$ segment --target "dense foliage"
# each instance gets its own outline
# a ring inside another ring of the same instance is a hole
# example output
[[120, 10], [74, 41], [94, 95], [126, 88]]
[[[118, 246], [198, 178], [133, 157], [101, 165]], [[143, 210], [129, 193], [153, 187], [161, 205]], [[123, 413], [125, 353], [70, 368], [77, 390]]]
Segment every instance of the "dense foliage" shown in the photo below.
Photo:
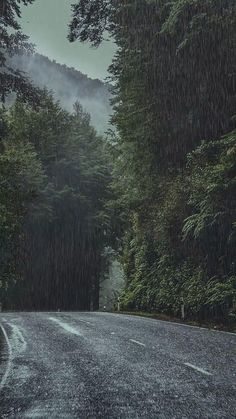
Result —
[[1, 191], [0, 195], [1, 263], [2, 268], [1, 277], [1, 297], [6, 307], [45, 309], [87, 309], [98, 307], [99, 293], [99, 282], [103, 265], [102, 255], [105, 244], [106, 222], [104, 214], [104, 204], [109, 177], [102, 140], [90, 125], [89, 117], [76, 102], [73, 115], [65, 112], [46, 92], [42, 94], [40, 104], [36, 108], [18, 101], [8, 112], [2, 112], [5, 125], [5, 133], [2, 140], [0, 175]]
[[98, 45], [109, 30], [119, 48], [110, 70], [114, 88], [114, 122], [118, 132], [117, 138], [110, 142], [115, 161], [113, 187], [116, 198], [109, 206], [120, 238], [119, 246], [126, 279], [126, 288], [122, 297], [123, 307], [150, 310], [156, 310], [179, 315], [182, 300], [184, 300], [188, 317], [227, 319], [235, 307], [236, 290], [235, 249], [236, 137], [235, 130], [236, 90], [236, 5], [234, 0], [132, 0], [120, 2], [116, 0], [83, 0], [73, 6], [73, 18], [70, 28], [70, 40], [78, 39]]
[[28, 41], [28, 37], [21, 32], [21, 28], [19, 23], [19, 19], [21, 16], [21, 7], [33, 3], [34, 0], [1, 0], [0, 3], [0, 100], [4, 102], [8, 94], [14, 92], [23, 99], [32, 100], [36, 101], [38, 98], [38, 93], [37, 89], [33, 88], [26, 76], [20, 71], [12, 67], [10, 63], [10, 58], [16, 54], [25, 54], [32, 53], [33, 47]]
[[[72, 113], [65, 112], [46, 91], [35, 92], [17, 70], [10, 68], [10, 55], [31, 50], [16, 20], [20, 15], [19, 2], [3, 1], [1, 12], [1, 93], [3, 101], [9, 92], [17, 92], [19, 100], [9, 109], [2, 108], [0, 112], [0, 272], [1, 298], [8, 307], [44, 309], [84, 309], [97, 308], [99, 299], [99, 283], [104, 265], [104, 249], [108, 243], [116, 249], [124, 269], [126, 285], [121, 297], [122, 307], [128, 309], [153, 310], [179, 316], [184, 301], [186, 316], [202, 320], [209, 319], [226, 320], [235, 313], [236, 295], [236, 70], [236, 0], [81, 0], [72, 6], [73, 17], [70, 26], [70, 40], [88, 41], [97, 47], [108, 33], [114, 38], [118, 49], [110, 69], [114, 111], [113, 122], [115, 128], [105, 144], [90, 125], [89, 117], [77, 102]], [[74, 70], [64, 69], [69, 79], [78, 80]], [[100, 82], [94, 81], [95, 91]], [[107, 160], [108, 151], [113, 162]], [[112, 181], [109, 173], [112, 166]], [[85, 79], [84, 88], [88, 90]]]
[[36, 53], [31, 55], [26, 54], [14, 55], [11, 60], [11, 66], [21, 71], [28, 75], [33, 84], [40, 88], [46, 87], [53, 92], [54, 97], [60, 101], [61, 106], [72, 113], [74, 102], [79, 101], [87, 112], [91, 113], [91, 123], [101, 134], [107, 129], [109, 116], [111, 112], [109, 101], [110, 96], [107, 85], [99, 80], [94, 80], [77, 70], [53, 61], [46, 57]]
[[[53, 67], [53, 72], [63, 69], [65, 76], [73, 80], [73, 87], [65, 89], [67, 96], [73, 93], [74, 100], [79, 95], [75, 87], [80, 76], [80, 95], [86, 95], [85, 91], [101, 89], [106, 90], [102, 82], [90, 80], [79, 72], [53, 63], [43, 57], [32, 55], [33, 47], [28, 42], [28, 38], [21, 31], [19, 20], [21, 16], [21, 7], [31, 4], [34, 0], [0, 1], [0, 91], [2, 105], [0, 109], [0, 301], [6, 309], [98, 309], [100, 281], [105, 264], [104, 250], [107, 240], [107, 220], [103, 205], [107, 199], [110, 178], [103, 140], [90, 125], [90, 117], [75, 100], [73, 110], [71, 105], [70, 113], [63, 110], [47, 91], [39, 90], [32, 86], [25, 70], [20, 63], [36, 59], [37, 72], [39, 70], [39, 61], [44, 71], [49, 72], [48, 67]], [[34, 80], [39, 87], [45, 84]]]

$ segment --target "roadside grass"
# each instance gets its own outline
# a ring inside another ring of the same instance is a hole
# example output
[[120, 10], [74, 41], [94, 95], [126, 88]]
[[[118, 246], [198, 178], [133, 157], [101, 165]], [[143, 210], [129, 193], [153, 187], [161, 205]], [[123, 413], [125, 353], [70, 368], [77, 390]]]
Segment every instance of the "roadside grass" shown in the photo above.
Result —
[[205, 328], [210, 330], [214, 330], [230, 332], [236, 333], [236, 321], [235, 317], [231, 319], [224, 323], [219, 322], [207, 321], [200, 322], [200, 321], [186, 319], [184, 321], [179, 318], [161, 313], [154, 312], [134, 311], [121, 311], [113, 310], [110, 312], [123, 315], [130, 315], [154, 319], [164, 321], [186, 325], [200, 327]]

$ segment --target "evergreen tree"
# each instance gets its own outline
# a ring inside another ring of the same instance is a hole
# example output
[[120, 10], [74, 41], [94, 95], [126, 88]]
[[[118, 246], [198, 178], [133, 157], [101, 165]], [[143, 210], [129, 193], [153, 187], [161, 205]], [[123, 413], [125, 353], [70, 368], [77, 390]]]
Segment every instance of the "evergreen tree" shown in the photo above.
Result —
[[[16, 147], [32, 149], [43, 170], [41, 177], [35, 172], [41, 181], [31, 200], [18, 194], [19, 205], [24, 206], [25, 210], [22, 216], [16, 210], [16, 217], [20, 224], [16, 234], [19, 245], [18, 252], [18, 261], [16, 269], [19, 279], [16, 283], [12, 283], [4, 298], [5, 305], [11, 308], [48, 309], [98, 309], [100, 280], [102, 276], [103, 253], [106, 242], [107, 223], [104, 203], [107, 194], [106, 189], [109, 182], [109, 177], [102, 138], [98, 137], [95, 131], [90, 125], [90, 119], [79, 104], [75, 103], [75, 109], [72, 115], [62, 110], [45, 91], [41, 96], [41, 102], [36, 108], [18, 101], [10, 110], [6, 116], [8, 125], [6, 143]], [[22, 181], [19, 187], [25, 188], [26, 184]], [[7, 158], [7, 148], [2, 157]], [[8, 169], [5, 176], [11, 176]], [[26, 152], [25, 156], [26, 162], [29, 157]]]
[[[123, 296], [123, 305], [130, 308], [155, 309], [180, 315], [181, 296], [184, 295], [189, 315], [202, 317], [211, 316], [224, 318], [232, 308], [235, 297], [235, 271], [232, 262], [235, 256], [229, 243], [234, 239], [234, 229], [235, 203], [233, 197], [235, 135], [230, 133], [235, 127], [235, 72], [236, 64], [235, 43], [236, 6], [234, 0], [173, 0], [91, 1], [84, 0], [73, 7], [73, 17], [70, 28], [70, 40], [90, 41], [94, 46], [99, 45], [108, 30], [114, 38], [119, 49], [110, 68], [114, 89], [113, 107], [115, 112], [113, 120], [119, 134], [111, 146], [114, 156], [113, 188], [117, 199], [110, 205], [117, 221], [125, 219], [124, 229], [120, 231], [122, 244], [121, 256], [126, 275], [126, 289]], [[229, 212], [225, 210], [224, 202], [228, 204]], [[213, 163], [212, 156], [215, 150], [216, 155]], [[229, 139], [221, 139], [227, 133]], [[200, 145], [204, 139], [204, 146]]]
[[28, 100], [36, 100], [37, 96], [37, 91], [33, 88], [25, 75], [19, 71], [12, 68], [9, 63], [9, 57], [18, 54], [33, 53], [33, 46], [28, 43], [28, 37], [21, 32], [21, 28], [19, 23], [19, 19], [21, 16], [21, 6], [23, 5], [27, 6], [35, 0], [1, 0], [0, 3], [0, 81], [0, 93], [1, 101], [5, 101], [6, 96], [10, 93], [15, 92], [19, 95]]

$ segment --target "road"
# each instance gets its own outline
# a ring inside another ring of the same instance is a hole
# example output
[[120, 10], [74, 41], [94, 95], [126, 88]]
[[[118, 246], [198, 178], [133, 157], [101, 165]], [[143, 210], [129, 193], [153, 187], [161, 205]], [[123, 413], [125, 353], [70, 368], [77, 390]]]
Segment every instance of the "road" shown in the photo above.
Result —
[[79, 418], [83, 419], [88, 418], [145, 418], [149, 419], [180, 418], [236, 418], [236, 335], [137, 317], [103, 313], [2, 313], [0, 320], [4, 342], [0, 378], [0, 418]]

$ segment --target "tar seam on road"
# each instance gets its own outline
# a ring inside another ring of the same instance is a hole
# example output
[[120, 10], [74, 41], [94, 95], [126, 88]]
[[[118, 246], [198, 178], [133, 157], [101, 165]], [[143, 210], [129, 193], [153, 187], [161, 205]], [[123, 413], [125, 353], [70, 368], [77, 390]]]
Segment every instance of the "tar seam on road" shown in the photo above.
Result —
[[207, 371], [201, 368], [189, 363], [185, 363], [184, 365], [189, 367], [197, 371], [202, 373], [203, 374], [210, 376], [212, 376], [212, 373], [210, 373]]
[[146, 347], [146, 345], [140, 342], [133, 339], [129, 339], [129, 341], [130, 341], [141, 346]]
[[50, 320], [57, 323], [59, 325], [66, 331], [70, 333], [78, 336], [82, 336], [82, 334], [74, 328], [70, 326], [70, 325], [59, 320], [55, 318], [51, 317], [48, 319]]
[[7, 365], [5, 373], [0, 383], [0, 392], [1, 392], [6, 383], [10, 372], [12, 359], [12, 350], [11, 345], [6, 332], [3, 326], [1, 324], [0, 326], [2, 331], [8, 347], [8, 352], [9, 352]]

